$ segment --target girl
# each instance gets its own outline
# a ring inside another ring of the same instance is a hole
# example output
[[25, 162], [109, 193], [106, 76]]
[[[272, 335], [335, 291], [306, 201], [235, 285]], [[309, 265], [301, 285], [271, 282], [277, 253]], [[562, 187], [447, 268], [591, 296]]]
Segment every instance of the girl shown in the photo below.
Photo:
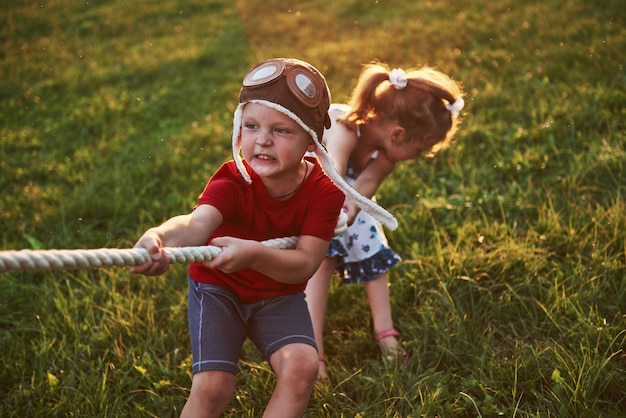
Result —
[[[460, 85], [444, 74], [428, 67], [407, 71], [396, 69], [391, 70], [379, 63], [372, 63], [364, 67], [348, 105], [332, 104], [329, 111], [333, 124], [324, 132], [323, 141], [333, 158], [336, 167], [360, 194], [371, 198], [384, 179], [392, 172], [400, 161], [414, 159], [423, 154], [431, 155], [447, 147], [458, 126], [458, 116], [464, 104]], [[388, 246], [381, 225], [367, 213], [361, 212], [353, 200], [348, 197], [343, 206], [348, 215], [348, 230], [333, 239], [326, 257], [306, 287], [306, 297], [313, 324], [320, 362], [318, 380], [328, 379], [324, 356], [323, 339], [324, 322], [330, 278], [337, 270], [345, 283], [363, 283], [368, 298], [372, 314], [375, 339], [383, 356], [407, 356], [398, 345], [399, 332], [394, 328], [391, 313], [387, 271], [401, 260]]]

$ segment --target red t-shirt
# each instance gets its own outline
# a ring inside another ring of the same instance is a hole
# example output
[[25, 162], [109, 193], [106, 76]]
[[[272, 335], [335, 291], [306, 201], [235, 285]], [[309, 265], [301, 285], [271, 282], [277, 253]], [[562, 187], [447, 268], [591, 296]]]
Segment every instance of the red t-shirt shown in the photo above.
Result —
[[[313, 163], [314, 167], [310, 174], [293, 195], [284, 200], [276, 200], [268, 193], [259, 177], [247, 166], [252, 179], [252, 184], [247, 184], [240, 175], [233, 161], [225, 163], [211, 178], [198, 200], [198, 205], [210, 204], [219, 210], [224, 220], [207, 242], [216, 237], [227, 236], [260, 241], [283, 237], [307, 235], [330, 241], [334, 235], [334, 231], [345, 196], [324, 173], [315, 158], [307, 157], [308, 161]], [[249, 303], [280, 295], [303, 291], [307, 284], [288, 284], [280, 282], [251, 269], [243, 269], [234, 273], [226, 273], [205, 267], [200, 263], [192, 263], [189, 268], [189, 276], [196, 281], [216, 285], [227, 288], [235, 292], [243, 303]]]

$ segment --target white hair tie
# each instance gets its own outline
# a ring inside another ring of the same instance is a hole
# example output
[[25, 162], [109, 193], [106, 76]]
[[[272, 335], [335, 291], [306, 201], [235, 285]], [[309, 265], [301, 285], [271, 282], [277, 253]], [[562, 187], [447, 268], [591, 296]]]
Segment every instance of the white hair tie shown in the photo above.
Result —
[[463, 108], [465, 103], [462, 97], [459, 96], [454, 103], [445, 105], [446, 109], [451, 112], [451, 116], [454, 118], [457, 118], [460, 112]]
[[400, 68], [396, 68], [391, 70], [389, 74], [389, 79], [390, 83], [395, 87], [393, 88], [400, 90], [406, 87], [408, 82], [406, 76], [406, 74], [404, 70]]

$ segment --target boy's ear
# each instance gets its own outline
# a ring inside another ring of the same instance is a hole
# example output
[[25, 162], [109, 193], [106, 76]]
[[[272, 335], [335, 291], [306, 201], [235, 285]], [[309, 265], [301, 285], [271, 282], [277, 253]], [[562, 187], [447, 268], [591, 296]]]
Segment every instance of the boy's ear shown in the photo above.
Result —
[[316, 148], [317, 144], [316, 143], [313, 139], [311, 139], [307, 147], [307, 151], [310, 152], [314, 152]]

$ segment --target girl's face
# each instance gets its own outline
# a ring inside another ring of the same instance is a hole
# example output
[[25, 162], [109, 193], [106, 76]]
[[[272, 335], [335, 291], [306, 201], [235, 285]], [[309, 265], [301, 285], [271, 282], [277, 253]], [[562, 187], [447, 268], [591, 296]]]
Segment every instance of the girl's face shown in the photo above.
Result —
[[281, 181], [290, 182], [296, 179], [300, 163], [306, 151], [314, 151], [315, 145], [310, 135], [297, 123], [285, 114], [258, 103], [248, 103], [243, 107], [242, 116], [241, 145], [242, 155], [251, 167], [264, 181]]
[[418, 144], [413, 143], [409, 143], [407, 141], [397, 144], [393, 144], [385, 150], [390, 160], [398, 162], [399, 161], [415, 159], [419, 157], [425, 150], [418, 146]]
[[403, 128], [397, 126], [397, 129], [392, 131], [384, 148], [384, 152], [390, 160], [396, 162], [415, 159], [421, 156], [425, 152], [429, 151], [436, 143], [423, 139], [414, 139], [407, 137], [406, 132]]

